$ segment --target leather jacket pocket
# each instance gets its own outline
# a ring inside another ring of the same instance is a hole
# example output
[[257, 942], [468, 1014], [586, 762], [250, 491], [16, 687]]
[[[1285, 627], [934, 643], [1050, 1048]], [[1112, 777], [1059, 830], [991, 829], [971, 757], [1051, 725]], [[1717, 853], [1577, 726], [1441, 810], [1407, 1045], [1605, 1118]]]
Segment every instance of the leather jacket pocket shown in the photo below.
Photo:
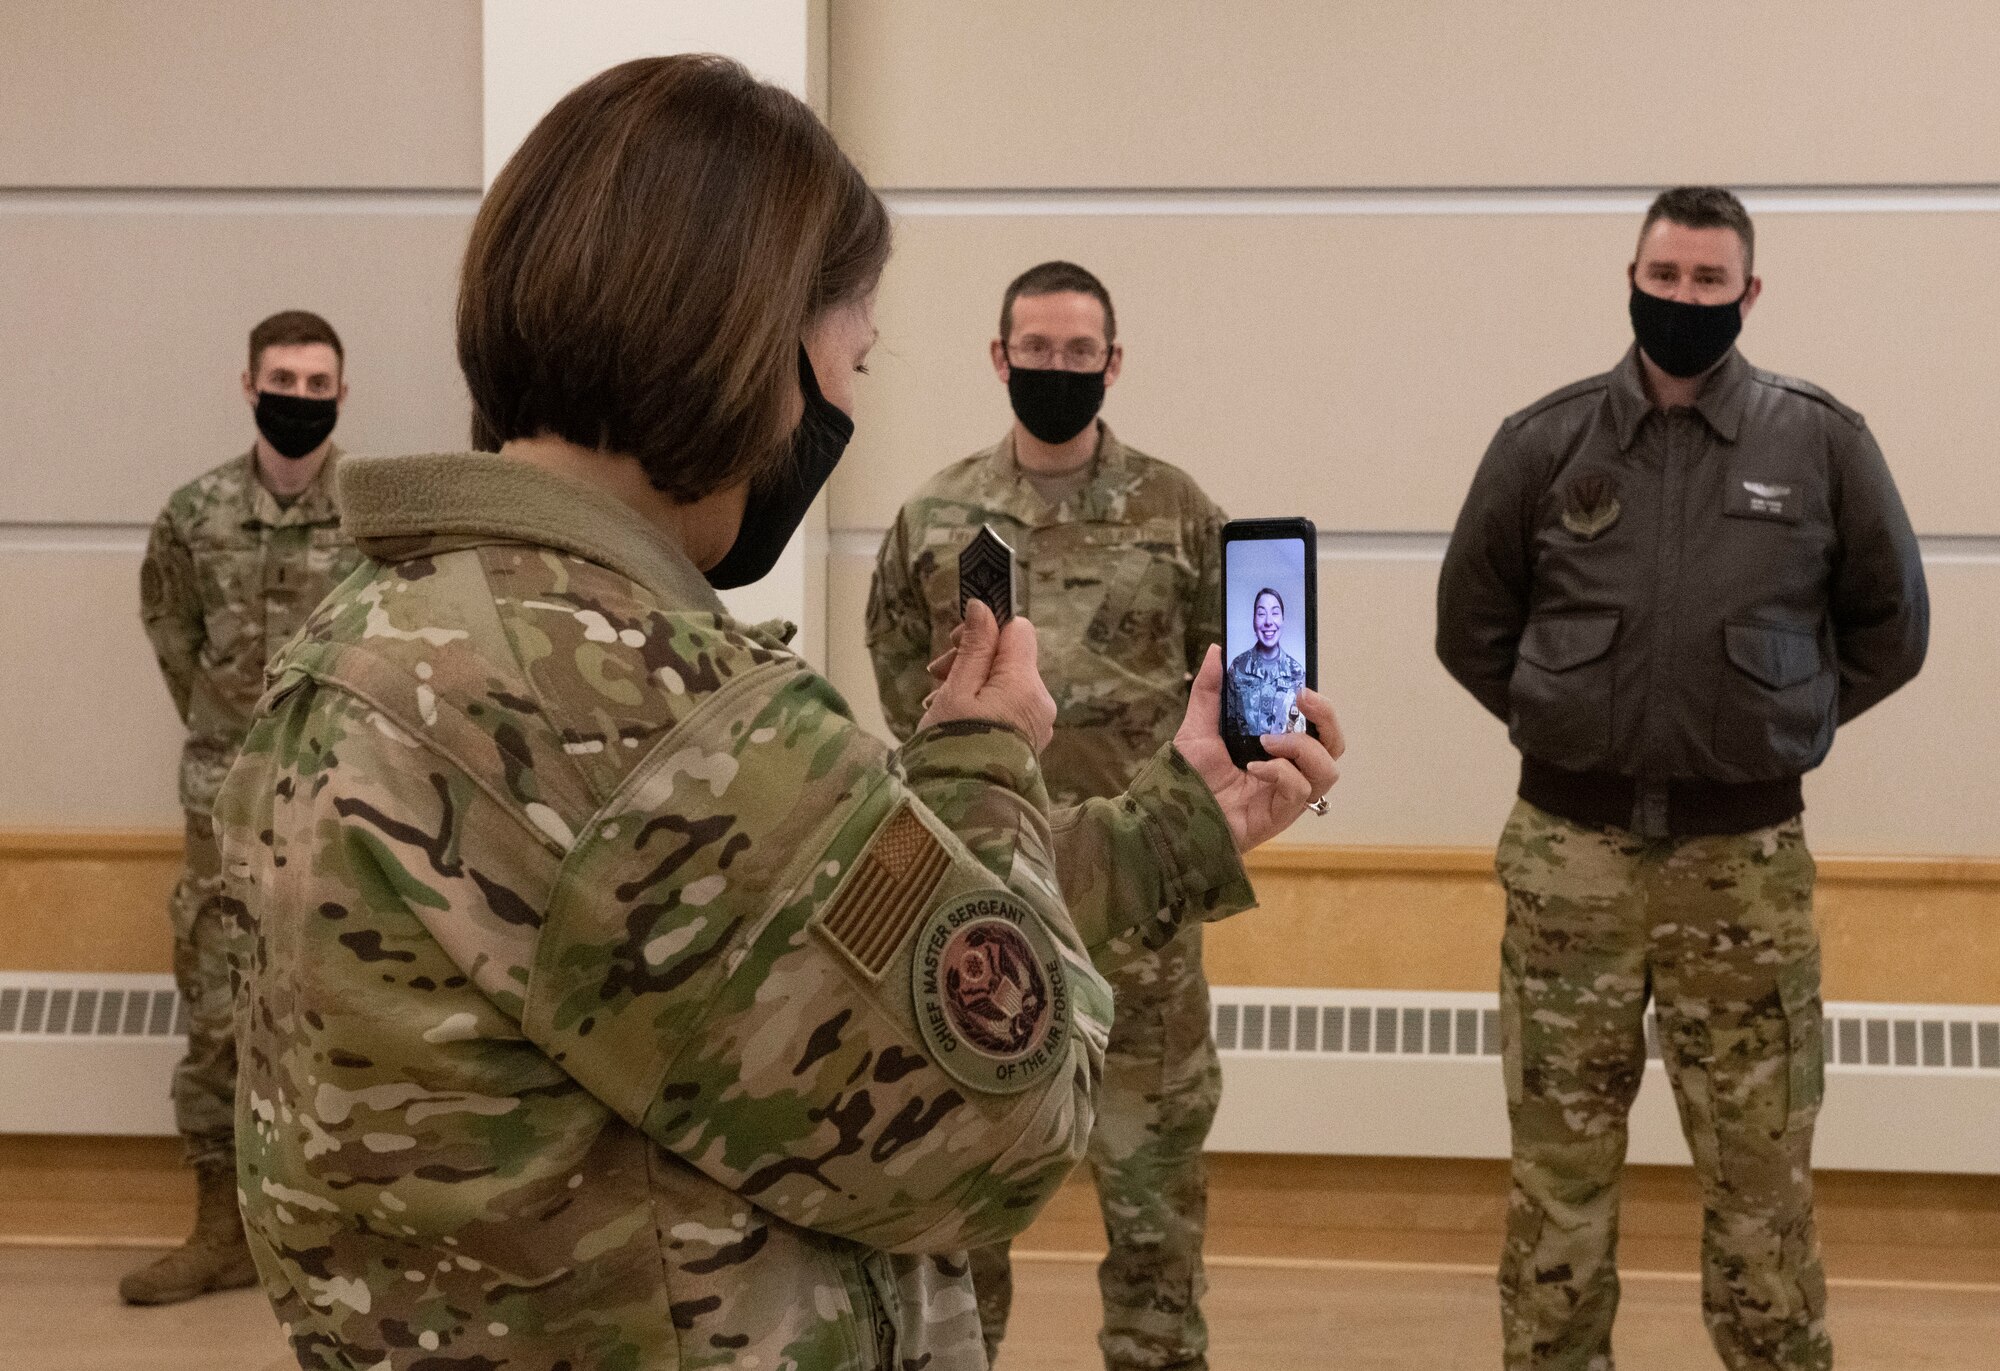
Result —
[[1617, 609], [1541, 616], [1528, 621], [1517, 646], [1517, 660], [1510, 686], [1512, 740], [1523, 753], [1545, 763], [1573, 771], [1601, 769], [1609, 751], [1612, 713], [1612, 680], [1610, 655], [1622, 616]]
[[1774, 779], [1801, 773], [1820, 760], [1832, 739], [1835, 674], [1824, 667], [1817, 635], [1809, 630], [1751, 621], [1724, 624], [1724, 649], [1729, 666], [1717, 695], [1714, 740], [1716, 755], [1727, 764], [1741, 768], [1746, 779]]

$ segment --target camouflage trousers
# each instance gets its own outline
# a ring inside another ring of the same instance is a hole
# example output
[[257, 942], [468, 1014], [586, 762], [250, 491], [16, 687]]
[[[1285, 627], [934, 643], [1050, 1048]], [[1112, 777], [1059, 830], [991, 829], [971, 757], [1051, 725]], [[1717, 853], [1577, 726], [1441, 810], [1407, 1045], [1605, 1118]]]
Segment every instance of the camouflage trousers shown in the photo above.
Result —
[[183, 1138], [188, 1163], [198, 1166], [213, 1162], [234, 1166], [236, 1051], [233, 1027], [232, 984], [227, 952], [229, 931], [221, 909], [221, 860], [211, 821], [207, 815], [186, 811], [184, 869], [170, 899], [174, 976], [187, 1008], [188, 1050], [174, 1072], [172, 1091], [177, 1127]]
[[1516, 805], [1499, 846], [1496, 867], [1508, 894], [1502, 954], [1502, 1030], [1513, 1159], [1507, 1234], [1500, 1272], [1506, 1366], [1512, 1371], [1611, 1371], [1620, 1172], [1627, 1146], [1627, 1119], [1648, 1060], [1644, 1016], [1649, 996], [1657, 1006], [1659, 1045], [1703, 1196], [1702, 1311], [1714, 1345], [1730, 1370], [1830, 1368], [1824, 1281], [1810, 1189], [1810, 1145], [1824, 1084], [1820, 954], [1811, 912], [1815, 868], [1798, 821], [1739, 835], [1659, 841], [1567, 822], [1522, 802]]
[[[1202, 928], [1191, 922], [1159, 950], [1115, 942], [1102, 966], [1115, 991], [1115, 1014], [1089, 1156], [1109, 1249], [1098, 1273], [1105, 1318], [1098, 1340], [1108, 1371], [1206, 1371], [1207, 1329], [1199, 1303], [1207, 1287], [1201, 1254], [1206, 1222], [1207, 1180], [1203, 1147], [1220, 1100], [1221, 1070], [1211, 1030], [1208, 988], [1202, 968]], [[1012, 1303], [1012, 1272], [1007, 1243], [973, 1250], [970, 1259], [989, 1365], [996, 1361]]]

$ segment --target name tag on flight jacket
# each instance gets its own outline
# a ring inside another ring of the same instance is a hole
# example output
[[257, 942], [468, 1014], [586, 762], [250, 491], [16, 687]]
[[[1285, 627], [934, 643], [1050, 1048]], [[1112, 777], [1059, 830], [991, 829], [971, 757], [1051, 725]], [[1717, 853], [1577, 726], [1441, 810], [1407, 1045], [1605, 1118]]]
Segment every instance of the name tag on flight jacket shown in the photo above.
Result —
[[1736, 517], [1758, 518], [1787, 523], [1798, 523], [1800, 502], [1796, 487], [1788, 483], [1743, 479], [1733, 481], [1728, 489], [1725, 501], [1725, 514]]

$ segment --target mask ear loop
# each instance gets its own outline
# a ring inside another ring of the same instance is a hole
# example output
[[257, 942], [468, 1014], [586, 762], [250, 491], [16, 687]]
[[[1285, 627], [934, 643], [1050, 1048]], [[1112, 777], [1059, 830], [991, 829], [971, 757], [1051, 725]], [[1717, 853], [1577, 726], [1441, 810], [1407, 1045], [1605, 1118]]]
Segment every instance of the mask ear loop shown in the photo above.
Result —
[[801, 424], [816, 421], [830, 426], [843, 442], [851, 440], [854, 430], [853, 418], [826, 399], [818, 383], [816, 373], [805, 345], [802, 339], [798, 347], [798, 378], [804, 403]]

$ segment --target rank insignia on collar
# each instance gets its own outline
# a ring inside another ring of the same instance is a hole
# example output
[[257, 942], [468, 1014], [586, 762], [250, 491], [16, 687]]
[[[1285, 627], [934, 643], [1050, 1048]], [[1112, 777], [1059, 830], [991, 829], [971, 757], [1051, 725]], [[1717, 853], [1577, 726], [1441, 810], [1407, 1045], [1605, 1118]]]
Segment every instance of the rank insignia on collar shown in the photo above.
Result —
[[1616, 524], [1622, 512], [1615, 484], [1609, 476], [1595, 472], [1587, 472], [1571, 480], [1566, 489], [1561, 520], [1563, 527], [1578, 538], [1588, 541], [1596, 538]]

